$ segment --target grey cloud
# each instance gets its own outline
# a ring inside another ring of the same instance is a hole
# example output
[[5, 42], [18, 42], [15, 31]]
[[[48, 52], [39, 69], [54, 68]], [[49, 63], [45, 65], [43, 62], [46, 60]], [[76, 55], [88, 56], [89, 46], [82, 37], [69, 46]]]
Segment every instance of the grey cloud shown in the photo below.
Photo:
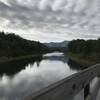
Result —
[[[100, 26], [100, 21], [99, 23], [100, 15], [100, 1], [98, 0], [61, 0], [0, 0], [0, 19], [3, 19], [3, 21], [1, 20], [0, 26], [4, 28], [5, 27], [7, 27], [11, 29], [28, 29], [39, 28], [37, 27], [42, 28], [47, 30], [47, 25], [52, 26], [49, 28], [52, 28], [54, 24], [61, 27], [66, 28], [63, 30], [67, 30], [68, 28], [72, 29], [76, 29], [92, 30], [96, 31], [99, 30]], [[63, 33], [62, 29], [60, 33]], [[2, 23], [4, 23], [5, 20], [5, 25]], [[3, 24], [3, 27], [2, 25]], [[49, 29], [48, 30], [49, 32]]]

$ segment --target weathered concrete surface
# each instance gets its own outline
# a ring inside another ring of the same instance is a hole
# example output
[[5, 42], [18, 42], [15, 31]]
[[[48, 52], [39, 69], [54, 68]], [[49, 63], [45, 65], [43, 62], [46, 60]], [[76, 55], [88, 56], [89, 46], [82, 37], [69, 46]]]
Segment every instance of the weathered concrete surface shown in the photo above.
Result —
[[95, 65], [91, 67], [80, 72], [66, 78], [54, 84], [53, 84], [46, 88], [36, 93], [34, 93], [29, 96], [24, 98], [23, 100], [70, 100], [78, 93], [89, 84], [92, 79], [100, 74], [100, 64], [96, 64], [98, 65]]
[[[91, 84], [90, 89], [91, 87], [90, 92], [90, 93], [87, 99], [85, 100], [100, 100], [100, 91], [99, 93], [100, 89], [100, 78], [96, 77], [98, 78], [94, 78], [96, 79], [92, 81]], [[98, 94], [99, 96], [97, 99]]]

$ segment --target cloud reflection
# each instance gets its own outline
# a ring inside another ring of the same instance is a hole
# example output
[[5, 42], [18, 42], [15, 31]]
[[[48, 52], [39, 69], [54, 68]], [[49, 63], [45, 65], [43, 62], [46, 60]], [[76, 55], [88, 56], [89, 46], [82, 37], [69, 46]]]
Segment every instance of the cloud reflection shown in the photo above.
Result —
[[[11, 76], [4, 74], [0, 77], [0, 100], [22, 100], [20, 99], [26, 96], [43, 88], [47, 86], [64, 78], [72, 74], [78, 72], [75, 70], [71, 70], [67, 63], [64, 63], [62, 59], [61, 60], [57, 60], [53, 61], [48, 59], [48, 60], [43, 59], [41, 62], [39, 67], [38, 68], [36, 61], [33, 65], [31, 64], [26, 65], [26, 67], [16, 74], [12, 76]], [[47, 56], [61, 56], [62, 58], [62, 54], [54, 53], [50, 55], [50, 54]]]

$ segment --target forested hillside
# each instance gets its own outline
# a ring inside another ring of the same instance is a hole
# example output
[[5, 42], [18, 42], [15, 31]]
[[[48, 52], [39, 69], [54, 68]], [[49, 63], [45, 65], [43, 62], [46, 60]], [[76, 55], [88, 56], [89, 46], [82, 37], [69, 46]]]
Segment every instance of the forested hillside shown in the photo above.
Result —
[[0, 32], [0, 57], [6, 57], [4, 56], [9, 57], [21, 56], [35, 54], [45, 53], [48, 49], [47, 47], [39, 42], [27, 40], [20, 37], [20, 36], [13, 34], [15, 33], [10, 33]]
[[72, 56], [77, 59], [77, 57], [79, 61], [82, 59], [84, 59], [84, 61], [88, 62], [86, 61], [94, 63], [99, 63], [100, 61], [100, 39], [96, 40], [89, 40], [77, 39], [79, 40], [74, 40], [69, 43], [68, 47], [68, 51], [70, 54]]

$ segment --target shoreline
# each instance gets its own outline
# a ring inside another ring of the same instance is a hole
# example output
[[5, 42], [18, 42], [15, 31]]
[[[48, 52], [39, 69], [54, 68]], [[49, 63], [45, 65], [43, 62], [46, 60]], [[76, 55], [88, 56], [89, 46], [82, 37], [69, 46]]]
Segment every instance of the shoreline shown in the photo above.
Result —
[[70, 59], [74, 61], [79, 64], [83, 64], [81, 65], [86, 66], [88, 67], [96, 64], [99, 63], [95, 61], [91, 61], [85, 58], [82, 58], [80, 54], [67, 53], [67, 55], [69, 58]]
[[0, 64], [6, 63], [10, 62], [15, 61], [23, 60], [32, 58], [37, 59], [37, 58], [42, 56], [43, 55], [45, 54], [36, 54], [34, 55], [28, 55], [16, 57], [8, 57], [4, 56], [6, 57], [1, 57], [0, 60]]

